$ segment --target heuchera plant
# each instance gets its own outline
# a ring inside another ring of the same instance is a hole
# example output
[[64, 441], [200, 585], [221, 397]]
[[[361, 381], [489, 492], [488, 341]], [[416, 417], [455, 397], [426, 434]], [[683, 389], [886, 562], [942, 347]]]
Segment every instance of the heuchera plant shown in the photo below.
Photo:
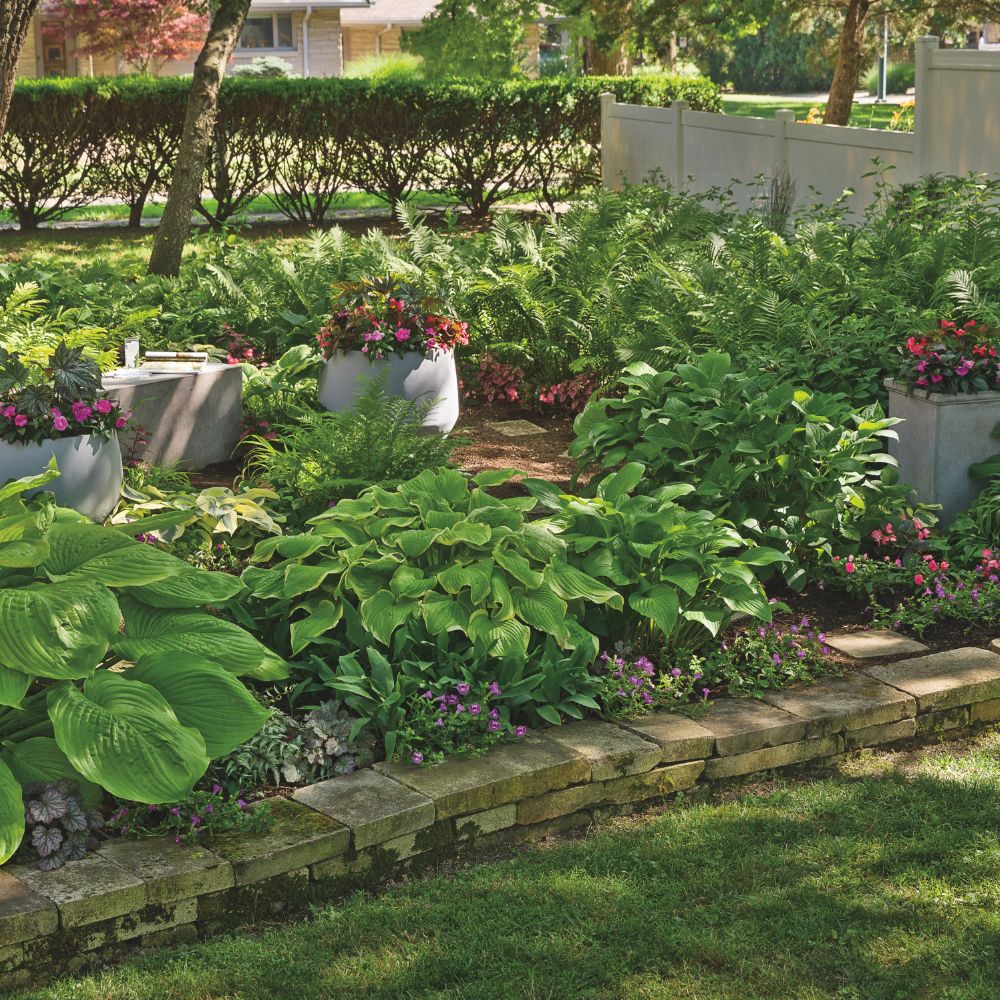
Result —
[[973, 319], [961, 326], [952, 321], [942, 320], [937, 331], [921, 336], [910, 336], [900, 350], [904, 359], [897, 376], [898, 380], [911, 388], [924, 390], [928, 393], [957, 394], [1000, 390], [1000, 362], [997, 351], [988, 332], [977, 327]]
[[360, 351], [373, 363], [392, 354], [418, 353], [428, 356], [437, 351], [450, 351], [469, 342], [468, 324], [448, 316], [442, 303], [423, 294], [414, 287], [388, 278], [377, 281], [366, 281], [345, 286], [338, 310], [316, 335], [323, 357], [328, 360], [338, 351]]
[[84, 354], [82, 348], [70, 348], [63, 340], [51, 353], [46, 367], [27, 364], [17, 355], [0, 347], [0, 439], [13, 443], [36, 443], [47, 440], [84, 434], [97, 434], [107, 437], [126, 426], [131, 413], [122, 411], [118, 404], [101, 396], [100, 367]]

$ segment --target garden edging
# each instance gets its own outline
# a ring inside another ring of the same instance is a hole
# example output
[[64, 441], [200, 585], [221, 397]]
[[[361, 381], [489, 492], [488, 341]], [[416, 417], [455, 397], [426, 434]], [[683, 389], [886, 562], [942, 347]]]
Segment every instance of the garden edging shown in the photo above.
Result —
[[210, 849], [162, 840], [112, 840], [88, 857], [49, 874], [15, 865], [0, 869], [0, 987], [12, 988], [117, 957], [134, 947], [195, 940], [203, 934], [379, 884], [421, 866], [590, 824], [597, 815], [623, 810], [710, 782], [837, 756], [845, 752], [1000, 719], [1000, 639], [988, 650], [970, 647], [885, 663], [863, 663], [857, 672], [766, 694], [762, 701], [721, 699], [697, 720], [663, 711], [619, 724], [586, 719], [499, 746], [483, 757], [454, 759], [434, 768], [385, 763], [297, 790], [293, 800], [270, 799], [276, 823], [266, 833], [216, 836]]

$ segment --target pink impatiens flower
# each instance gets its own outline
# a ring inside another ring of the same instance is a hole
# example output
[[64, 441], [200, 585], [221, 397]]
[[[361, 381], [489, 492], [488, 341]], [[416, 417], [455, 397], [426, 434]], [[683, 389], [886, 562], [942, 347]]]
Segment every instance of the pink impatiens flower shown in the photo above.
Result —
[[53, 418], [53, 426], [56, 431], [61, 432], [65, 431], [69, 426], [68, 421], [65, 416], [60, 413], [57, 413]]
[[87, 405], [81, 401], [73, 402], [71, 406], [73, 417], [79, 423], [83, 423], [91, 417], [93, 411], [91, 406]]
[[94, 408], [99, 414], [106, 415], [110, 413], [112, 409], [112, 403], [108, 400], [103, 398], [97, 400], [94, 405]]
[[28, 419], [27, 415], [23, 414], [17, 414], [14, 418], [14, 423], [16, 427], [21, 428], [25, 427], [28, 423]]
[[411, 335], [410, 329], [400, 328], [395, 332], [395, 337], [398, 342], [404, 342], [410, 339]]

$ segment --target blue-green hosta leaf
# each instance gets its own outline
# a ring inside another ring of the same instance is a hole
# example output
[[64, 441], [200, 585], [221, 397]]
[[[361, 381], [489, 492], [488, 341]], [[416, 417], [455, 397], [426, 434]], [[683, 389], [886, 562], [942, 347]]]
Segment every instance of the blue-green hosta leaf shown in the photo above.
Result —
[[311, 613], [305, 618], [296, 620], [290, 625], [291, 652], [296, 655], [317, 639], [339, 623], [343, 615], [343, 603], [335, 603], [328, 600], [322, 600], [317, 603], [306, 605]]
[[523, 555], [498, 544], [493, 550], [493, 555], [496, 563], [508, 572], [514, 579], [522, 584], [527, 588], [533, 590], [541, 586], [543, 578], [542, 573], [532, 568], [530, 563]]
[[246, 676], [259, 680], [278, 680], [288, 676], [288, 664], [239, 626], [195, 609], [188, 610], [158, 609], [143, 604], [124, 594], [121, 599], [121, 609], [125, 624], [124, 634], [114, 638], [113, 647], [118, 656], [134, 661], [151, 653], [171, 651], [189, 653], [210, 659], [236, 675]]
[[205, 605], [219, 606], [223, 604], [244, 590], [244, 585], [239, 578], [227, 573], [199, 570], [192, 567], [188, 571], [156, 583], [127, 589], [130, 594], [145, 604], [161, 608], [193, 608]]
[[491, 618], [485, 611], [478, 609], [470, 615], [467, 633], [474, 643], [482, 643], [491, 655], [499, 657], [516, 657], [526, 655], [531, 633], [528, 627], [515, 619], [499, 621]]
[[397, 599], [389, 590], [384, 590], [361, 602], [359, 609], [362, 622], [369, 631], [383, 644], [388, 645], [394, 630], [402, 625], [411, 617], [419, 611], [419, 602], [413, 599], [405, 598]]
[[471, 601], [475, 604], [479, 604], [489, 592], [495, 567], [492, 559], [485, 559], [465, 566], [458, 564], [449, 567], [438, 574], [437, 579], [448, 593], [457, 595], [465, 588], [469, 588]]
[[268, 711], [261, 706], [242, 683], [216, 663], [196, 656], [159, 653], [142, 657], [124, 676], [129, 680], [139, 681], [156, 689], [167, 701], [181, 725], [198, 731], [204, 740], [209, 757], [213, 759], [225, 755], [257, 733], [269, 716]]
[[148, 803], [170, 803], [184, 798], [208, 767], [209, 760], [204, 739], [198, 731], [182, 725], [164, 697], [151, 686], [105, 670], [90, 678], [82, 691], [68, 682], [50, 688], [47, 701], [56, 741], [75, 769], [119, 798]]
[[104, 791], [77, 772], [52, 737], [35, 737], [16, 744], [7, 744], [0, 753], [0, 759], [9, 767], [11, 772], [22, 785], [38, 782], [53, 782], [67, 778], [75, 782], [79, 788], [81, 800], [87, 808], [98, 808], [104, 796]]
[[620, 594], [591, 576], [561, 560], [555, 560], [544, 569], [544, 580], [558, 596], [567, 600], [582, 599], [594, 603], [607, 603], [612, 607], [620, 609], [624, 604]]
[[644, 592], [631, 594], [629, 598], [629, 606], [641, 615], [652, 620], [665, 637], [669, 639], [677, 620], [679, 607], [679, 603], [676, 591], [670, 586], [660, 584], [650, 587]]
[[23, 672], [10, 669], [0, 664], [0, 705], [18, 708], [34, 678]]
[[120, 621], [119, 607], [111, 591], [96, 583], [82, 581], [53, 584], [36, 588], [0, 589], [0, 663], [33, 676], [61, 679], [81, 678], [87, 676], [103, 658], [113, 637], [117, 634]]
[[189, 564], [155, 547], [95, 524], [65, 523], [57, 521], [50, 528], [47, 536], [50, 548], [49, 556], [42, 565], [43, 571], [53, 580], [93, 581], [111, 587], [137, 586], [154, 583], [190, 570]]
[[24, 810], [21, 786], [5, 763], [0, 759], [0, 864], [6, 862], [15, 852], [20, 844], [24, 834]]

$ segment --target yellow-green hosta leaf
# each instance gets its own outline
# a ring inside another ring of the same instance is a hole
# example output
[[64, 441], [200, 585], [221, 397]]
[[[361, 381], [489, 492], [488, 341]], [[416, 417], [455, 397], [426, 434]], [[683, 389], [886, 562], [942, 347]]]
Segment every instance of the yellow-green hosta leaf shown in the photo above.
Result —
[[467, 633], [470, 614], [470, 606], [464, 599], [436, 593], [427, 595], [420, 604], [420, 611], [429, 632], [435, 636], [451, 631], [461, 631]]
[[34, 678], [25, 673], [0, 665], [0, 705], [18, 708]]
[[318, 565], [306, 565], [295, 563], [289, 564], [284, 573], [283, 597], [293, 598], [305, 593], [311, 592], [321, 585], [330, 574], [337, 571], [335, 564], [325, 562]]
[[8, 767], [0, 759], [0, 864], [6, 862], [16, 851], [23, 837], [24, 831], [24, 810], [21, 786]]
[[127, 588], [128, 592], [145, 604], [161, 608], [193, 608], [205, 605], [221, 605], [244, 590], [244, 585], [239, 578], [227, 573], [206, 571], [191, 567], [188, 571], [155, 583], [139, 587]]
[[119, 608], [111, 591], [95, 582], [81, 581], [38, 586], [37, 588], [0, 589], [0, 664], [32, 676], [60, 679], [82, 678], [90, 674], [105, 655], [112, 640], [118, 632], [120, 620]]
[[328, 600], [322, 600], [317, 603], [308, 605], [310, 613], [306, 618], [299, 619], [291, 623], [290, 628], [291, 649], [294, 656], [314, 641], [339, 623], [343, 615], [343, 603], [335, 604]]
[[213, 759], [227, 754], [257, 733], [269, 716], [268, 711], [261, 706], [242, 683], [216, 663], [190, 654], [158, 653], [142, 657], [124, 676], [129, 680], [139, 681], [156, 689], [166, 699], [181, 725], [197, 730], [204, 740], [209, 757]]
[[127, 595], [121, 597], [121, 609], [125, 625], [124, 634], [115, 637], [113, 647], [116, 653], [126, 659], [134, 661], [151, 653], [171, 651], [189, 653], [207, 658], [234, 674], [261, 680], [278, 680], [288, 676], [288, 664], [237, 625], [195, 609], [161, 609], [148, 606]]
[[470, 616], [467, 633], [474, 642], [483, 642], [492, 655], [499, 657], [514, 656], [523, 656], [527, 651], [531, 633], [528, 627], [515, 619], [499, 621], [492, 619], [484, 610], [477, 610]]
[[541, 586], [543, 579], [542, 573], [532, 568], [530, 562], [521, 554], [498, 545], [493, 550], [494, 560], [517, 581], [532, 590]]
[[394, 630], [405, 623], [408, 619], [419, 611], [419, 602], [409, 598], [396, 599], [390, 591], [382, 590], [360, 603], [359, 610], [361, 619], [365, 627], [383, 644], [388, 645]]
[[392, 538], [392, 543], [398, 547], [407, 557], [414, 558], [424, 554], [439, 537], [443, 531], [436, 529], [408, 529], [400, 532]]
[[35, 782], [51, 782], [66, 778], [75, 782], [79, 788], [81, 800], [87, 808], [98, 808], [104, 797], [104, 791], [77, 772], [52, 737], [35, 737], [16, 744], [8, 744], [0, 754], [0, 760], [7, 764], [15, 778], [23, 785]]
[[389, 588], [397, 597], [421, 598], [435, 587], [435, 580], [424, 575], [422, 569], [404, 564], [397, 568], [389, 582]]
[[103, 669], [87, 682], [82, 691], [69, 682], [50, 688], [47, 701], [56, 742], [78, 772], [119, 798], [148, 803], [168, 803], [183, 799], [208, 767], [209, 758], [203, 737], [196, 730], [182, 725], [164, 697], [154, 687]]
[[465, 566], [456, 564], [444, 570], [438, 574], [437, 579], [448, 593], [458, 595], [466, 586], [470, 591], [470, 598], [474, 604], [479, 604], [489, 593], [494, 572], [494, 563], [490, 558]]
[[582, 599], [595, 603], [607, 603], [621, 609], [623, 602], [620, 594], [591, 576], [561, 560], [555, 560], [544, 569], [544, 581], [560, 597], [567, 600]]
[[510, 590], [515, 614], [526, 623], [542, 632], [560, 639], [564, 636], [567, 607], [566, 603], [550, 589], [542, 587], [528, 592], [518, 586]]
[[151, 545], [139, 542], [120, 532], [110, 531], [99, 525], [55, 521], [50, 528], [47, 536], [51, 553], [42, 565], [44, 572], [53, 580], [93, 581], [111, 587], [137, 586], [154, 583], [190, 570], [189, 564]]

